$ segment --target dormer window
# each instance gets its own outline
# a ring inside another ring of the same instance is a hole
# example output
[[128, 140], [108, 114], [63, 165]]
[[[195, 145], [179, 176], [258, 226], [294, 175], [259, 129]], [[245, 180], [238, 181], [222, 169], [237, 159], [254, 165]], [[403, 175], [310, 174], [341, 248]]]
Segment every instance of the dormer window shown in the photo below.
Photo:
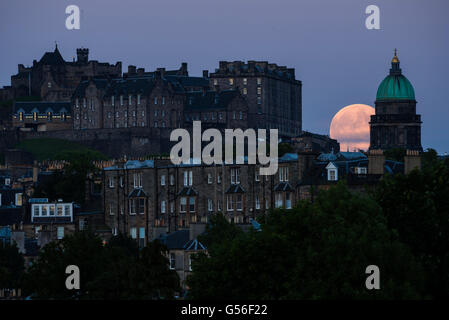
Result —
[[332, 162], [330, 162], [326, 167], [328, 179], [328, 181], [337, 181], [338, 179], [338, 169], [334, 163]]

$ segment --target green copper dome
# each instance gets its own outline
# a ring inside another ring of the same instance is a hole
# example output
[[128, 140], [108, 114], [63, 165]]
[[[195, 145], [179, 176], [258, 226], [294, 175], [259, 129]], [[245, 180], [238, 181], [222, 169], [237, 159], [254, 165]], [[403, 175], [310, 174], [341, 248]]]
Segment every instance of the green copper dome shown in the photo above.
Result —
[[403, 75], [401, 70], [399, 66], [400, 63], [395, 50], [395, 55], [392, 61], [392, 68], [390, 69], [390, 73], [381, 83], [378, 88], [376, 100], [415, 100], [415, 96], [414, 89], [409, 80]]

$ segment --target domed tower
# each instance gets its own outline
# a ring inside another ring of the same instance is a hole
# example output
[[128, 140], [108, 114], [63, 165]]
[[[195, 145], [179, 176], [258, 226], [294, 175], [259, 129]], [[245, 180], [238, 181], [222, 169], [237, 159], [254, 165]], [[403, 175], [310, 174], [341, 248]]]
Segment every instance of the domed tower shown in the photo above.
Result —
[[375, 104], [375, 115], [371, 115], [370, 128], [370, 149], [377, 149], [386, 150], [394, 148], [399, 148], [422, 151], [421, 140], [421, 116], [416, 113], [416, 104], [415, 95], [413, 87], [409, 81], [402, 73], [396, 50], [392, 62], [392, 67], [389, 74], [381, 83], [378, 88]]

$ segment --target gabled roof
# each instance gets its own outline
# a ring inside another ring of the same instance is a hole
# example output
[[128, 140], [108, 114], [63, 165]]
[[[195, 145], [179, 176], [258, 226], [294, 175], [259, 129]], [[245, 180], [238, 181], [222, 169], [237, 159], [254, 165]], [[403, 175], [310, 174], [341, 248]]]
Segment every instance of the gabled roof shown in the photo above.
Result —
[[226, 193], [245, 193], [245, 191], [243, 187], [239, 184], [235, 185], [231, 185], [226, 191]]
[[179, 193], [178, 192], [178, 196], [194, 196], [198, 195], [198, 192], [192, 187], [183, 187]]
[[274, 191], [286, 191], [290, 192], [294, 191], [294, 188], [287, 182], [280, 182], [274, 187]]
[[196, 251], [201, 250], [206, 250], [206, 247], [200, 242], [197, 239], [193, 239], [189, 241], [184, 245], [184, 250]]
[[147, 195], [142, 188], [135, 188], [137, 189], [133, 189], [128, 196], [129, 198], [138, 197], [148, 197]]
[[42, 57], [39, 62], [39, 64], [46, 65], [65, 65], [66, 62], [65, 61], [62, 57], [57, 47], [57, 45], [54, 51], [55, 52], [46, 52]]

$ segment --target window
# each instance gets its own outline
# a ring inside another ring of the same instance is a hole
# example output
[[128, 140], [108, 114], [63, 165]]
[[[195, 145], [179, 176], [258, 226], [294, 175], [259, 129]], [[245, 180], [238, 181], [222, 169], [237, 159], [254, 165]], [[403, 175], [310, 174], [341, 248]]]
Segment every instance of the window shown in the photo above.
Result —
[[42, 211], [42, 216], [48, 216], [48, 206], [46, 205], [44, 205], [41, 207]]
[[130, 229], [130, 234], [132, 239], [136, 239], [137, 237], [137, 228], [133, 227], [131, 228]]
[[145, 243], [145, 229], [144, 227], [140, 227], [139, 230], [139, 247], [144, 247]]
[[265, 208], [268, 209], [269, 209], [269, 201], [267, 198], [265, 201]]
[[208, 199], [208, 211], [211, 212], [213, 211], [213, 201], [210, 199]]
[[261, 78], [257, 78], [257, 85], [261, 85], [262, 81], [262, 79]]
[[247, 78], [243, 78], [243, 84], [246, 85], [247, 85]]
[[174, 175], [170, 175], [170, 185], [174, 185], [175, 182]]
[[174, 201], [171, 201], [170, 204], [170, 212], [173, 213], [174, 213], [174, 204], [175, 206]]
[[239, 184], [240, 182], [240, 169], [238, 168], [234, 168], [232, 169], [231, 170], [231, 184]]
[[192, 186], [193, 182], [193, 171], [185, 171], [184, 174], [184, 186]]
[[109, 208], [109, 213], [110, 215], [114, 215], [114, 204], [112, 203], [110, 203]]
[[262, 93], [262, 89], [263, 88], [259, 87], [257, 89], [257, 95], [261, 95]]
[[130, 199], [129, 204], [129, 214], [131, 215], [135, 215], [136, 213], [136, 205], [135, 200], [137, 199]]
[[243, 92], [242, 90], [243, 95], [247, 95], [247, 88], [243, 88]]
[[239, 113], [239, 119], [242, 120], [243, 120], [243, 114], [241, 110]]
[[227, 211], [232, 211], [234, 210], [233, 207], [232, 195], [227, 195]]
[[208, 173], [208, 184], [212, 184], [213, 180], [212, 174]]
[[243, 201], [242, 202], [243, 196], [240, 194], [238, 194], [234, 197], [236, 197], [236, 206], [235, 206], [237, 211], [242, 211], [243, 209], [242, 203]]
[[157, 97], [154, 97], [154, 105], [157, 105]]
[[163, 95], [161, 104], [164, 105], [165, 105], [165, 98]]
[[285, 195], [285, 203], [286, 209], [290, 209], [292, 208], [291, 199], [291, 193], [289, 192], [288, 191]]
[[111, 99], [111, 105], [114, 106], [115, 104], [115, 96], [112, 96]]
[[161, 202], [161, 213], [166, 213], [166, 202], [167, 201], [163, 200]]
[[15, 196], [15, 205], [18, 206], [22, 206], [22, 193], [16, 193]]
[[233, 119], [236, 119], [236, 111], [233, 111]]
[[257, 97], [257, 104], [261, 104], [262, 102], [261, 97]]
[[141, 101], [141, 96], [139, 93], [137, 96], [137, 104], [140, 105]]
[[280, 167], [279, 170], [279, 180], [282, 182], [287, 182], [288, 180], [288, 167]]
[[170, 268], [171, 270], [175, 270], [176, 266], [176, 258], [175, 253], [170, 253]]
[[181, 197], [180, 200], [180, 212], [186, 212], [187, 206], [187, 198], [185, 197]]
[[57, 216], [61, 216], [65, 215], [63, 213], [64, 207], [62, 205], [58, 205], [57, 208]]
[[217, 203], [217, 210], [220, 211], [221, 211], [222, 206], [221, 205], [221, 200], [218, 200]]
[[138, 201], [138, 210], [139, 214], [144, 214], [145, 212], [145, 199], [143, 198], [139, 198]]
[[190, 254], [188, 258], [189, 260], [189, 271], [192, 271], [192, 259]]
[[195, 212], [195, 197], [190, 197], [189, 200], [189, 212]]
[[259, 196], [256, 196], [256, 204], [255, 205], [257, 210], [261, 209], [260, 208], [260, 200]]
[[57, 239], [60, 240], [64, 238], [64, 227], [57, 227]]
[[283, 204], [282, 194], [280, 193], [276, 193], [275, 196], [275, 207], [278, 208], [282, 208]]
[[259, 168], [256, 168], [255, 171], [255, 181], [260, 181], [260, 173]]
[[332, 169], [330, 170], [329, 171], [329, 181], [334, 181], [338, 180], [336, 178], [336, 170]]
[[161, 186], [165, 186], [165, 175], [161, 175]]
[[234, 79], [233, 78], [229, 78], [229, 85], [232, 86], [234, 85]]
[[132, 97], [130, 94], [128, 97], [128, 105], [132, 105]]
[[214, 86], [217, 86], [218, 84], [218, 80], [216, 79], [213, 80]]
[[217, 183], [220, 184], [221, 182], [221, 174], [218, 174], [217, 177]]
[[120, 105], [123, 106], [123, 95], [120, 95]]
[[33, 215], [35, 216], [39, 216], [40, 214], [40, 207], [37, 205], [33, 205]]
[[157, 128], [158, 127], [158, 123], [156, 120], [154, 123], [154, 127]]
[[142, 188], [142, 174], [140, 173], [136, 173], [133, 175], [134, 187], [135, 188]]
[[145, 115], [145, 111], [143, 109], [141, 113], [142, 117], [146, 116]]

